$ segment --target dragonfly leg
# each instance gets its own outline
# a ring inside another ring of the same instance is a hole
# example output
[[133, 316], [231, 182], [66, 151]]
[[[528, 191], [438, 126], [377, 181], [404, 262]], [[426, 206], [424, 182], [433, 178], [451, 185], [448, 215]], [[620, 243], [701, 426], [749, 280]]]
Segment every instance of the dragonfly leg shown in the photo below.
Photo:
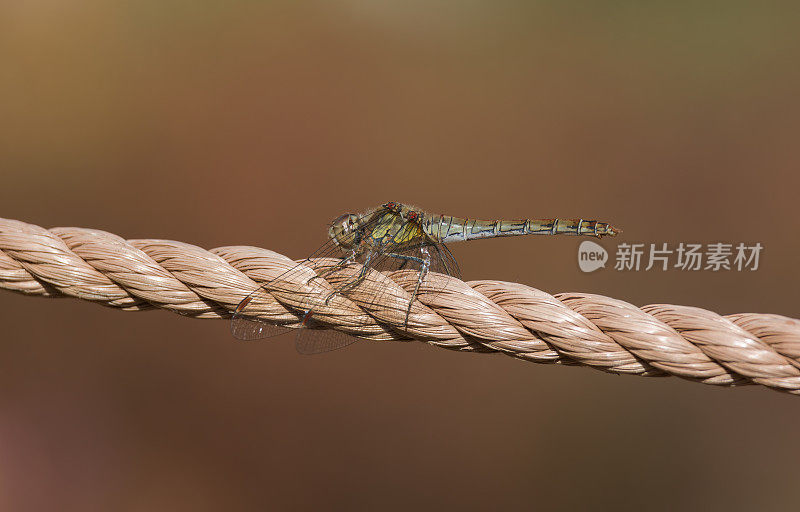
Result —
[[387, 256], [399, 259], [404, 260], [403, 265], [407, 264], [408, 261], [413, 261], [422, 265], [426, 261], [421, 258], [401, 254], [391, 253], [386, 253]]
[[[341, 268], [356, 260], [359, 254], [355, 248], [354, 248], [349, 256], [340, 259], [340, 261], [328, 269], [327, 272], [331, 272]], [[309, 279], [308, 283], [312, 283], [315, 279], [322, 278], [318, 274]]]
[[419, 250], [426, 256], [421, 258], [405, 255], [391, 253], [387, 254], [388, 256], [404, 260], [402, 267], [410, 261], [419, 263], [421, 267], [419, 272], [419, 276], [407, 308], [405, 318], [404, 327], [407, 329], [410, 312], [412, 305], [418, 294], [421, 284], [428, 272], [430, 265], [430, 256], [427, 248], [423, 247]]
[[[374, 253], [370, 253], [362, 267], [362, 268], [358, 275], [354, 280], [349, 283], [345, 284], [342, 288], [333, 292], [326, 297], [325, 301], [325, 305], [328, 305], [329, 301], [336, 295], [351, 289], [361, 283], [365, 279], [369, 264]], [[336, 268], [340, 265], [338, 264], [332, 268]], [[354, 250], [353, 259], [356, 254]]]
[[344, 292], [348, 291], [363, 282], [366, 276], [366, 269], [365, 271], [360, 272], [358, 276], [352, 281], [346, 284], [339, 289], [331, 293], [327, 296], [325, 300], [325, 304], [328, 305], [329, 301], [335, 296]]

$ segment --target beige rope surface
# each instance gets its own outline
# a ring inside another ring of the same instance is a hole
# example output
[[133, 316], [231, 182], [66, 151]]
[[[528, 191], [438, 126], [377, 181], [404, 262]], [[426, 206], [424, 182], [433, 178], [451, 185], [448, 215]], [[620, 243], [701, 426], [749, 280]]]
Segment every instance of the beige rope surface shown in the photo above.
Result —
[[[728, 386], [757, 384], [800, 395], [800, 321], [772, 314], [739, 314], [724, 316], [699, 308], [659, 304], [639, 308], [626, 302], [594, 294], [566, 293], [553, 295], [522, 284], [492, 281], [464, 282], [450, 278], [441, 294], [421, 293], [413, 305], [407, 328], [404, 324], [405, 309], [417, 276], [411, 271], [399, 271], [380, 276], [388, 290], [386, 301], [376, 306], [367, 302], [356, 290], [332, 302], [330, 310], [319, 317], [334, 328], [372, 340], [419, 340], [450, 349], [501, 353], [533, 362], [587, 365], [611, 373], [650, 376], [676, 376], [709, 384]], [[215, 248], [209, 251], [186, 243], [163, 240], [125, 240], [108, 232], [78, 228], [45, 228], [13, 220], [0, 219], [0, 288], [30, 295], [50, 297], [70, 296], [125, 310], [160, 308], [196, 318], [227, 318], [245, 296], [295, 264], [291, 259], [266, 249], [241, 246]], [[300, 299], [289, 294], [264, 305], [264, 317], [285, 322], [298, 320], [290, 305]], [[297, 293], [308, 290], [307, 276], [298, 276]]]

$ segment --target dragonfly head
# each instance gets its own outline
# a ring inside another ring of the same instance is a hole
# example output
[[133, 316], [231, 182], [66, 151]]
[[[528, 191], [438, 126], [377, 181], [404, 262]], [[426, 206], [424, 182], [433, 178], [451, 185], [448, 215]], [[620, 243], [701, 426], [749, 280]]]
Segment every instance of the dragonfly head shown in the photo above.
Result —
[[336, 244], [345, 249], [352, 248], [360, 242], [357, 236], [358, 229], [360, 225], [360, 217], [355, 214], [348, 213], [337, 217], [331, 224], [329, 228], [329, 236]]

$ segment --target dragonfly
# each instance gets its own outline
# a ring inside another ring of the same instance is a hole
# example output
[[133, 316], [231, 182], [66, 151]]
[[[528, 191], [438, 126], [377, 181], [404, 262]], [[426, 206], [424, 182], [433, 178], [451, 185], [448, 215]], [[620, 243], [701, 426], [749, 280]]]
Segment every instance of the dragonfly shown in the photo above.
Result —
[[[273, 337], [294, 330], [298, 333], [295, 345], [300, 354], [314, 354], [342, 348], [359, 340], [355, 336], [365, 337], [365, 326], [375, 326], [376, 321], [366, 313], [339, 326], [341, 330], [325, 329], [327, 320], [334, 319], [344, 303], [352, 300], [368, 312], [396, 299], [395, 313], [407, 328], [413, 305], [422, 291], [434, 295], [444, 289], [449, 278], [461, 278], [459, 265], [446, 244], [454, 242], [508, 236], [533, 235], [575, 235], [601, 238], [620, 234], [621, 230], [605, 222], [581, 219], [562, 219], [480, 220], [427, 213], [417, 208], [396, 202], [389, 202], [360, 214], [346, 213], [330, 222], [327, 242], [303, 261], [291, 263], [276, 277], [264, 283], [240, 302], [232, 316], [231, 330], [236, 339], [251, 340]], [[402, 270], [412, 272], [413, 285], [398, 295], [385, 274]], [[375, 340], [386, 334], [385, 327], [378, 326], [374, 332]]]

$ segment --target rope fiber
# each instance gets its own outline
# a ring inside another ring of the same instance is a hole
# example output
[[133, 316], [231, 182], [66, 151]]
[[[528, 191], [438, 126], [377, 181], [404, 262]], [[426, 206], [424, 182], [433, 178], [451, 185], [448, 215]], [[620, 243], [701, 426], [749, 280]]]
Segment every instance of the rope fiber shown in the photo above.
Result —
[[[787, 393], [800, 394], [800, 321], [779, 315], [746, 313], [722, 316], [701, 308], [662, 304], [637, 307], [626, 302], [596, 294], [576, 293], [550, 294], [522, 284], [487, 280], [464, 282], [450, 277], [441, 293], [418, 295], [407, 324], [395, 298], [405, 296], [410, 298], [416, 282], [416, 274], [407, 270], [387, 273], [386, 285], [394, 288], [391, 303], [374, 305], [359, 301], [358, 291], [337, 302], [337, 311], [324, 317], [326, 326], [375, 341], [417, 340], [453, 350], [501, 353], [527, 361], [589, 366], [609, 373], [648, 376], [673, 376], [717, 386], [761, 385]], [[0, 219], [0, 288], [32, 296], [77, 298], [129, 311], [159, 308], [195, 318], [229, 318], [243, 298], [296, 263], [291, 259], [269, 250], [246, 246], [230, 246], [207, 250], [182, 242], [149, 239], [127, 240], [103, 231], [70, 227], [47, 229], [20, 221]], [[264, 317], [284, 322], [299, 318], [284, 295], [268, 305]]]

